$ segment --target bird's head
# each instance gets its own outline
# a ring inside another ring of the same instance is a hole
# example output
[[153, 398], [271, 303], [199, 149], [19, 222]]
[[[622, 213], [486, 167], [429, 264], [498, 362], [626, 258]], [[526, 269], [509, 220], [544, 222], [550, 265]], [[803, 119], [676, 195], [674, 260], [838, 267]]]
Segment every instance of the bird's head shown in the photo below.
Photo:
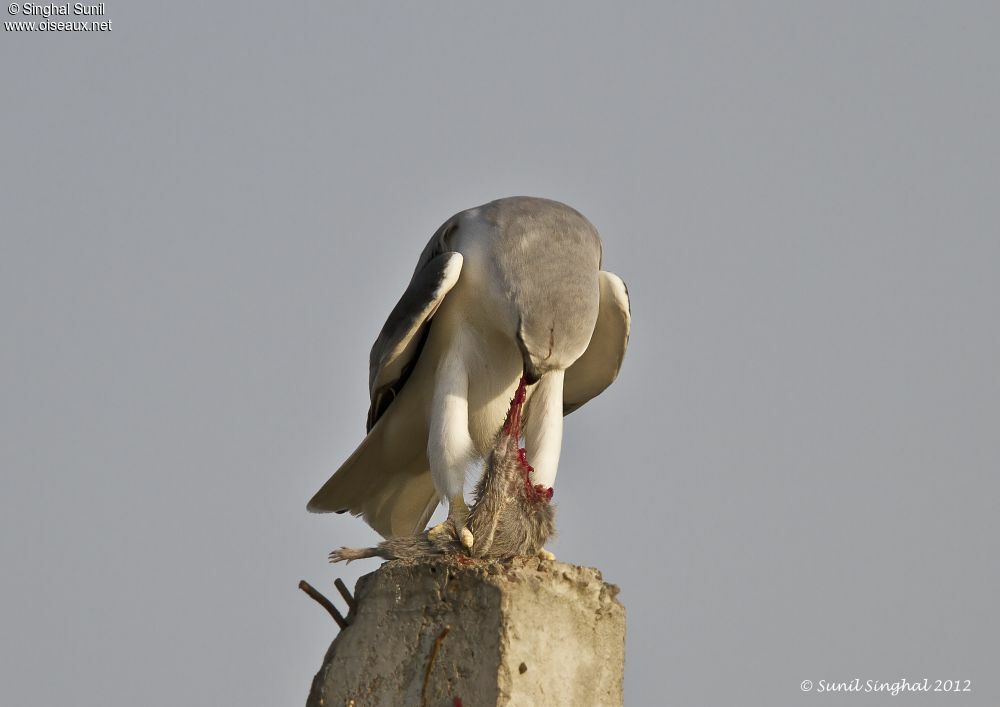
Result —
[[587, 286], [570, 287], [568, 293], [556, 292], [546, 295], [546, 315], [533, 311], [522, 311], [515, 330], [515, 340], [522, 358], [524, 375], [528, 385], [536, 383], [544, 373], [555, 370], [565, 370], [575, 362], [587, 349], [594, 331], [599, 305], [599, 287], [595, 278], [585, 280]]

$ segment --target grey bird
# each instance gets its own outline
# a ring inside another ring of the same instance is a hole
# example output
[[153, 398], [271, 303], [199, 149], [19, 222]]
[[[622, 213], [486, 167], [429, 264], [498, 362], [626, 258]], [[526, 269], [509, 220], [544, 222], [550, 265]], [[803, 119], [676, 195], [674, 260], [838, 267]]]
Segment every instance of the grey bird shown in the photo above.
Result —
[[533, 464], [532, 484], [551, 489], [554, 483], [561, 449], [563, 418], [608, 387], [617, 376], [627, 347], [630, 323], [628, 293], [620, 277], [601, 270], [602, 244], [596, 229], [577, 211], [556, 201], [529, 197], [509, 197], [458, 213], [439, 228], [421, 253], [410, 284], [389, 316], [371, 350], [369, 384], [371, 402], [364, 441], [307, 504], [312, 512], [350, 512], [361, 517], [385, 538], [421, 532], [440, 500], [449, 503], [448, 520], [431, 531], [459, 528], [462, 544], [473, 547], [464, 490], [466, 476], [489, 454], [522, 376], [527, 382], [524, 435], [527, 458]]

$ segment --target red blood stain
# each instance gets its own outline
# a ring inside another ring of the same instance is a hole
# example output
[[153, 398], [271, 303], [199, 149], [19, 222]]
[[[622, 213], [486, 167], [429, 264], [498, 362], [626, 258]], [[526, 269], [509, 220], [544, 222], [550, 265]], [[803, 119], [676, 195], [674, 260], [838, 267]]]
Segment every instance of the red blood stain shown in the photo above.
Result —
[[463, 704], [461, 698], [457, 696], [455, 696], [453, 700], [453, 707], [463, 707]]
[[554, 493], [552, 487], [546, 487], [540, 484], [534, 486], [534, 491], [540, 496], [544, 496], [545, 500], [550, 500]]
[[[526, 398], [526, 379], [522, 376], [510, 406], [503, 430], [504, 434], [519, 439], [521, 432], [521, 416], [522, 408]], [[531, 476], [534, 470], [528, 462], [525, 448], [518, 448], [517, 453], [523, 477], [525, 494], [528, 499], [547, 502], [554, 496], [552, 488], [533, 484]]]
[[522, 467], [525, 474], [529, 474], [534, 471], [533, 467], [528, 463], [526, 456], [526, 448], [518, 448], [518, 459]]
[[540, 501], [550, 501], [553, 495], [553, 488], [538, 484], [533, 484], [531, 476], [534, 470], [532, 466], [527, 461], [525, 448], [518, 448], [518, 459], [521, 465], [525, 490], [525, 494], [530, 498]]
[[522, 376], [519, 382], [514, 398], [511, 403], [506, 422], [504, 426], [504, 432], [509, 435], [520, 437], [521, 425], [521, 415], [522, 407], [526, 397], [526, 379]]

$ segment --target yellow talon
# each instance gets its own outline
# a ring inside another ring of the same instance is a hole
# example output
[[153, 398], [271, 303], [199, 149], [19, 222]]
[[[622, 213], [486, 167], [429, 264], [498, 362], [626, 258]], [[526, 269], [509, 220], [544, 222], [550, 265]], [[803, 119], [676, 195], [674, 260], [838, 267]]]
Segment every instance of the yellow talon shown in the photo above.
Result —
[[428, 530], [428, 539], [434, 540], [444, 534], [448, 534], [453, 532], [447, 520], [442, 522]]
[[472, 548], [474, 541], [474, 537], [472, 533], [468, 528], [463, 526], [459, 532], [459, 538], [461, 543], [465, 548], [470, 549]]

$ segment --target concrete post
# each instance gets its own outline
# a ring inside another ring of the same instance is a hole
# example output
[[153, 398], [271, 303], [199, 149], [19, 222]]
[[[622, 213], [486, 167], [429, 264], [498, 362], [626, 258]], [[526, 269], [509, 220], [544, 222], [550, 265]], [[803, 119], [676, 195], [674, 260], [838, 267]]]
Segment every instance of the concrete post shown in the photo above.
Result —
[[449, 558], [390, 562], [359, 580], [355, 592], [356, 607], [348, 614], [349, 625], [335, 639], [312, 686], [306, 707], [357, 706], [483, 707], [497, 705], [622, 705], [625, 609], [616, 598], [618, 587], [604, 582], [598, 570], [531, 558], [492, 563]]

